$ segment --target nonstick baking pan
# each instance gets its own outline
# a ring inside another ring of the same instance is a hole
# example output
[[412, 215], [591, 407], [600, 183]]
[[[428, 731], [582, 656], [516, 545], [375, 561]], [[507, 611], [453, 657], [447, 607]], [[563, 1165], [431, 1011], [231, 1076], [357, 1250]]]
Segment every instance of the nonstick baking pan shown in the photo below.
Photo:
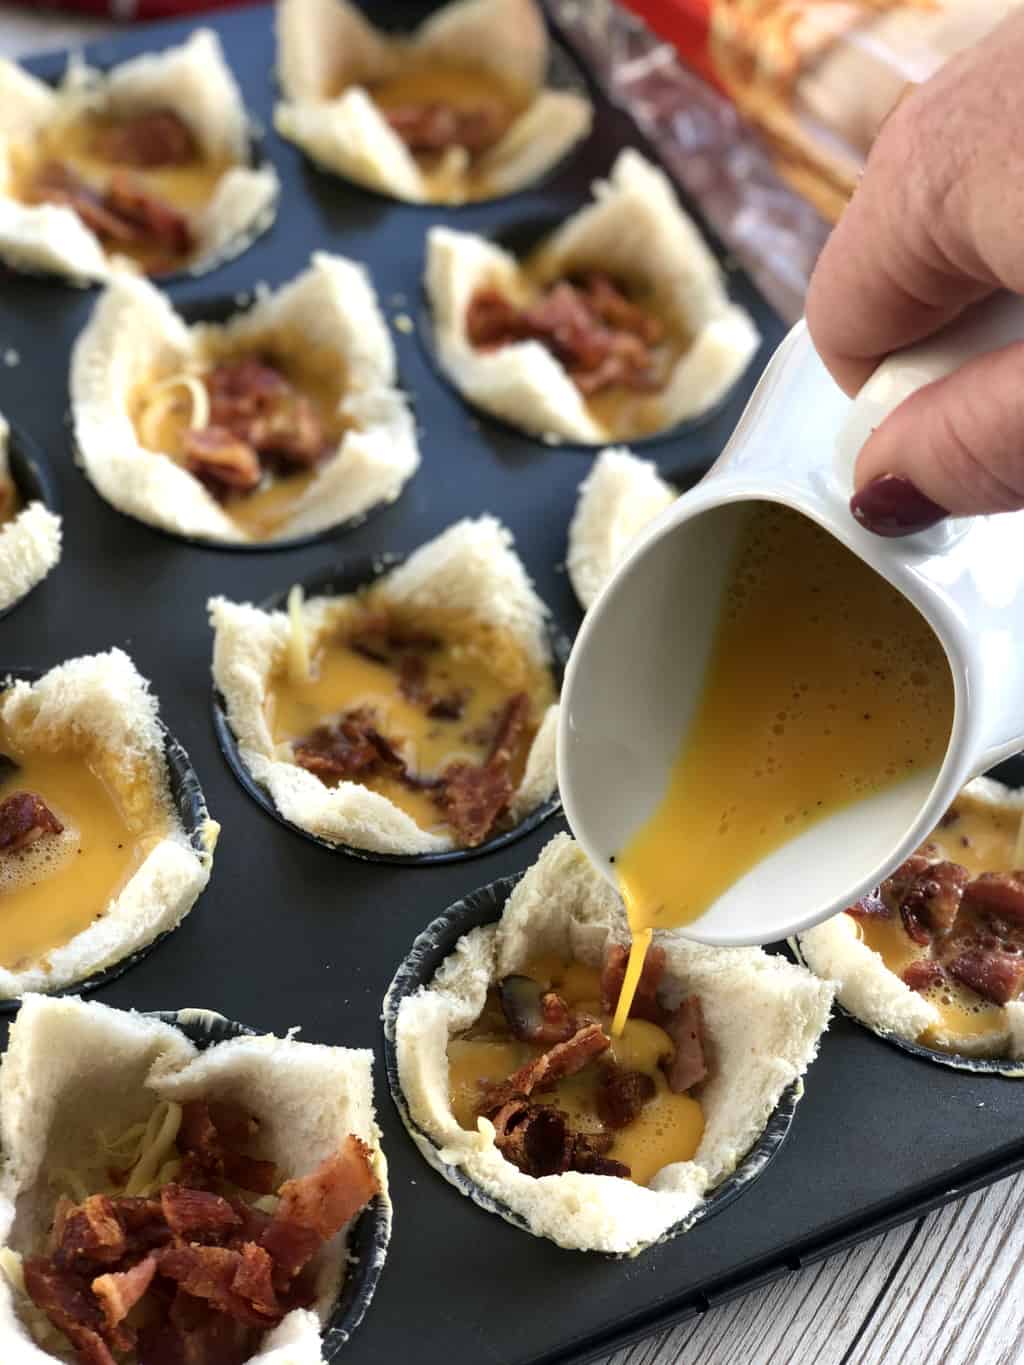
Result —
[[[15, 352], [19, 363], [0, 368], [0, 408], [45, 455], [56, 476], [65, 520], [65, 554], [59, 568], [0, 625], [0, 667], [46, 668], [70, 656], [121, 645], [154, 684], [166, 725], [187, 750], [222, 833], [210, 887], [179, 929], [92, 998], [141, 1010], [205, 1007], [264, 1031], [300, 1026], [303, 1039], [374, 1047], [376, 1096], [394, 1199], [394, 1236], [373, 1304], [341, 1355], [353, 1365], [414, 1360], [421, 1365], [547, 1365], [588, 1359], [744, 1291], [1024, 1166], [1024, 1085], [998, 1076], [958, 1072], [892, 1046], [841, 1014], [830, 1025], [783, 1147], [760, 1178], [718, 1215], [632, 1261], [565, 1252], [480, 1209], [425, 1165], [387, 1095], [380, 1014], [386, 988], [421, 930], [454, 903], [485, 884], [523, 871], [563, 823], [558, 815], [492, 853], [438, 866], [389, 865], [340, 856], [271, 820], [236, 780], [217, 745], [211, 720], [211, 640], [204, 603], [213, 593], [258, 603], [300, 579], [338, 573], [370, 556], [407, 553], [462, 516], [491, 512], [506, 522], [559, 630], [571, 636], [581, 620], [564, 569], [566, 526], [594, 453], [545, 445], [469, 409], [439, 374], [417, 328], [425, 232], [442, 222], [504, 238], [573, 212], [626, 144], [650, 152], [627, 116], [594, 91], [594, 134], [537, 188], [488, 204], [451, 208], [400, 205], [328, 176], [268, 130], [264, 144], [284, 183], [278, 221], [242, 257], [203, 277], [170, 285], [173, 303], [195, 317], [212, 301], [294, 277], [315, 249], [330, 249], [366, 262], [396, 334], [401, 380], [414, 401], [424, 463], [398, 501], [357, 526], [297, 548], [241, 556], [178, 541], [121, 515], [101, 500], [74, 466], [66, 415], [68, 353], [97, 296], [53, 280], [4, 272], [0, 294], [0, 353]], [[700, 474], [721, 448], [783, 327], [742, 274], [730, 272], [730, 291], [753, 313], [765, 339], [754, 366], [720, 411], [683, 434], [645, 442], [643, 453], [681, 487]], [[272, 11], [262, 5], [212, 18], [251, 110], [269, 130], [274, 97]], [[133, 29], [88, 51], [100, 66], [184, 38], [188, 25]], [[373, 0], [372, 19], [405, 28], [423, 16], [426, 6]], [[57, 77], [62, 58], [30, 63], [40, 75]]]

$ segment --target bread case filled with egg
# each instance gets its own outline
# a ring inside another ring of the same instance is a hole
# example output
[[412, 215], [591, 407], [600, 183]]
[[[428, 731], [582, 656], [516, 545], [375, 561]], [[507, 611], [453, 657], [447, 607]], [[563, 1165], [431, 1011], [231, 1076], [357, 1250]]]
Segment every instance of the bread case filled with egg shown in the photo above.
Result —
[[[786, 1124], [772, 1123], [769, 1164], [687, 1230], [629, 1259], [564, 1250], [484, 1211], [424, 1162], [387, 1092], [382, 1014], [385, 993], [424, 928], [482, 888], [521, 875], [564, 824], [556, 804], [472, 857], [370, 860], [301, 836], [258, 804], [223, 757], [215, 727], [208, 598], [264, 604], [298, 583], [349, 581], [354, 566], [399, 562], [462, 518], [496, 517], [507, 527], [557, 635], [572, 638], [582, 618], [565, 566], [568, 524], [600, 446], [538, 438], [463, 399], [439, 356], [423, 284], [431, 228], [473, 234], [520, 254], [580, 210], [627, 146], [656, 159], [627, 114], [610, 102], [554, 34], [552, 83], [589, 96], [594, 126], [526, 189], [464, 206], [402, 202], [331, 174], [273, 131], [276, 101], [273, 11], [258, 5], [210, 18], [282, 186], [276, 221], [242, 253], [204, 277], [178, 276], [164, 286], [174, 309], [186, 320], [221, 317], [266, 286], [273, 290], [306, 269], [314, 252], [331, 252], [367, 266], [397, 352], [397, 384], [411, 404], [421, 463], [396, 498], [331, 528], [254, 552], [166, 533], [114, 508], [79, 469], [68, 419], [68, 372], [72, 346], [93, 312], [97, 291], [4, 267], [0, 310], [0, 412], [41, 451], [59, 489], [64, 534], [63, 561], [0, 624], [0, 668], [18, 674], [117, 646], [128, 651], [159, 697], [162, 719], [188, 754], [221, 831], [211, 883], [191, 914], [137, 963], [95, 986], [95, 999], [148, 1012], [199, 1006], [278, 1034], [298, 1025], [301, 1039], [375, 1050], [375, 1095], [394, 1207], [394, 1234], [373, 1305], [336, 1357], [353, 1362], [487, 1360], [513, 1365], [582, 1361], [699, 1312], [1024, 1167], [1024, 1088], [989, 1068], [953, 1069], [878, 1036], [837, 1010], [798, 1096], [786, 1094]], [[784, 326], [709, 237], [726, 270], [727, 293], [755, 322], [761, 342], [752, 362], [710, 411], [631, 446], [676, 488], [685, 488], [707, 468], [726, 440]], [[193, 25], [176, 24], [134, 29], [88, 50], [98, 68], [184, 40]], [[409, 30], [432, 6], [396, 2], [363, 6], [378, 27]], [[59, 80], [67, 57], [55, 55], [27, 63], [44, 80]], [[432, 971], [451, 944], [440, 943], [419, 962]], [[1000, 770], [1003, 781], [1024, 783], [1024, 763]], [[476, 899], [476, 924], [498, 912]]]

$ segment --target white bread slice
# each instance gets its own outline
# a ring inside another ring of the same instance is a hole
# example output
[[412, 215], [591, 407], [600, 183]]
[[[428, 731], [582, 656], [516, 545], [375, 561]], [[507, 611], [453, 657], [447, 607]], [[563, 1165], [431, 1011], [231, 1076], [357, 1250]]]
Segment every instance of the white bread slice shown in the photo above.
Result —
[[[288, 615], [215, 597], [208, 604], [214, 632], [213, 678], [225, 701], [229, 722], [238, 742], [240, 757], [256, 781], [268, 790], [278, 810], [289, 821], [328, 840], [382, 853], [409, 854], [442, 851], [452, 847], [451, 837], [426, 832], [389, 799], [357, 783], [343, 781], [330, 789], [311, 773], [278, 755], [263, 710], [269, 681], [287, 652], [290, 630]], [[513, 548], [511, 534], [491, 516], [456, 523], [375, 582], [375, 592], [384, 602], [455, 609], [493, 624], [515, 640], [535, 663], [548, 666], [550, 655], [545, 627], [546, 610]], [[556, 787], [555, 747], [557, 704], [549, 707], [530, 751], [524, 778], [511, 804], [512, 819], [521, 819], [552, 795]], [[351, 595], [334, 598], [310, 598], [302, 608], [308, 638], [313, 641], [352, 600]]]
[[285, 98], [275, 107], [275, 129], [330, 170], [384, 194], [410, 202], [460, 202], [456, 188], [445, 194], [429, 184], [416, 160], [374, 104], [365, 87], [394, 73], [405, 54], [463, 64], [471, 53], [474, 66], [533, 91], [536, 97], [496, 145], [481, 158], [478, 169], [486, 176], [487, 198], [519, 190], [543, 174], [588, 132], [593, 114], [588, 100], [575, 93], [542, 89], [548, 61], [548, 41], [542, 15], [534, 0], [452, 0], [424, 22], [409, 38], [396, 38], [377, 31], [348, 0], [280, 0], [277, 7], [278, 75]]
[[[746, 310], [730, 302], [719, 267], [697, 226], [682, 207], [667, 176], [631, 148], [618, 155], [608, 179], [594, 184], [594, 202], [573, 214], [538, 250], [538, 261], [547, 279], [598, 269], [655, 294], [668, 319], [691, 339], [658, 398], [662, 430], [703, 414], [723, 398], [746, 369], [757, 348], [760, 334]], [[474, 404], [534, 434], [598, 445], [611, 435], [590, 414], [564, 366], [537, 341], [522, 341], [485, 352], [470, 345], [465, 326], [467, 304], [478, 288], [491, 285], [517, 296], [523, 291], [518, 263], [511, 255], [476, 235], [438, 226], [429, 233], [425, 283], [434, 318], [436, 341], [442, 366], [461, 392]]]
[[637, 458], [626, 448], [610, 448], [601, 452], [579, 489], [575, 511], [569, 528], [566, 564], [571, 584], [582, 607], [587, 610], [642, 531], [673, 503], [678, 492], [661, 478], [655, 463]]
[[87, 107], [127, 113], [148, 109], [167, 109], [181, 116], [209, 155], [229, 158], [235, 163], [223, 174], [213, 198], [191, 223], [197, 251], [189, 273], [200, 274], [244, 250], [273, 221], [280, 187], [276, 173], [269, 163], [257, 169], [248, 166], [248, 119], [239, 88], [225, 60], [219, 39], [211, 29], [198, 28], [180, 46], [130, 59], [101, 74], [72, 59], [61, 84], [55, 91], [8, 60], [0, 58], [0, 257], [15, 267], [59, 273], [78, 285], [107, 280], [120, 268], [133, 268], [122, 258], [109, 258], [96, 234], [68, 207], [48, 204], [25, 206], [8, 195], [10, 142], [34, 134], [51, 121]]
[[[892, 1034], [912, 1042], [922, 1042], [922, 1034], [942, 1023], [938, 1009], [887, 967], [881, 955], [861, 940], [856, 920], [844, 912], [796, 936], [794, 946], [809, 969], [835, 985], [837, 1001], [865, 1025], [882, 1035]], [[1012, 1000], [1004, 1007], [1005, 1031], [982, 1034], [941, 1033], [934, 1035], [944, 1048], [963, 1056], [1024, 1059], [1024, 1003]], [[979, 802], [1024, 815], [1024, 790], [1014, 790], [991, 778], [979, 777], [967, 784], [963, 793]]]
[[[54, 999], [28, 995], [14, 1024], [0, 1071], [0, 1135], [5, 1159], [0, 1178], [0, 1246], [25, 1255], [38, 1250], [50, 1224], [56, 1195], [47, 1176], [61, 1170], [74, 1171], [88, 1187], [105, 1187], [105, 1156], [97, 1141], [99, 1131], [116, 1134], [147, 1118], [159, 1099], [181, 1101], [197, 1097], [238, 1102], [261, 1121], [261, 1154], [278, 1165], [284, 1179], [309, 1173], [351, 1132], [369, 1144], [386, 1203], [388, 1197], [387, 1168], [374, 1115], [371, 1051], [311, 1044], [271, 1036], [234, 1038], [199, 1051], [175, 1026], [73, 997]], [[347, 1272], [346, 1228], [320, 1252], [317, 1309], [289, 1313], [277, 1329], [267, 1334], [252, 1361], [265, 1365], [320, 1365], [320, 1325], [329, 1312]], [[46, 1365], [56, 1358], [35, 1344], [18, 1314], [18, 1297], [5, 1275], [0, 1274], [0, 1356], [7, 1365]], [[194, 1010], [196, 1020], [220, 1018]]]
[[413, 1136], [426, 1159], [449, 1179], [453, 1168], [475, 1184], [486, 1208], [511, 1210], [535, 1233], [568, 1248], [634, 1255], [660, 1239], [682, 1221], [695, 1219], [704, 1200], [737, 1166], [757, 1140], [785, 1089], [804, 1074], [815, 1055], [832, 1006], [832, 987], [800, 967], [756, 948], [710, 949], [672, 932], [657, 936], [667, 955], [666, 979], [675, 998], [698, 992], [717, 1065], [701, 1096], [706, 1128], [694, 1160], [665, 1166], [645, 1188], [619, 1178], [573, 1173], [533, 1179], [500, 1156], [486, 1120], [474, 1134], [459, 1127], [448, 1099], [448, 1039], [467, 1028], [480, 1014], [488, 987], [538, 954], [552, 953], [597, 967], [609, 942], [626, 942], [629, 935], [620, 899], [567, 834], [556, 835], [514, 889], [498, 922], [466, 933], [428, 986], [401, 1001], [394, 1026], [399, 1078]]
[[420, 463], [414, 423], [405, 399], [398, 389], [393, 342], [365, 268], [343, 257], [317, 252], [306, 270], [280, 289], [265, 294], [219, 329], [205, 323], [188, 328], [163, 293], [147, 280], [120, 276], [101, 295], [73, 350], [70, 384], [73, 421], [79, 458], [97, 492], [121, 511], [169, 532], [223, 542], [244, 542], [248, 538], [197, 479], [168, 455], [142, 447], [127, 408], [133, 387], [155, 369], [172, 373], [197, 364], [206, 335], [219, 331], [240, 341], [280, 327], [295, 330], [314, 347], [334, 350], [346, 374], [346, 389], [339, 409], [352, 424], [273, 538], [284, 539], [310, 534], [364, 515], [376, 504], [395, 500]]
[[[6, 611], [46, 577], [60, 560], [62, 541], [62, 520], [37, 499], [22, 507], [16, 516], [0, 528], [0, 612]], [[5, 419], [0, 415], [0, 480], [9, 475], [9, 428]]]
[[34, 683], [17, 681], [0, 695], [0, 716], [22, 748], [47, 752], [74, 752], [86, 755], [117, 798], [130, 824], [137, 820], [143, 829], [153, 808], [164, 812], [170, 827], [101, 916], [66, 943], [18, 971], [0, 968], [0, 997], [14, 997], [29, 991], [57, 990], [84, 979], [150, 943], [162, 933], [175, 927], [193, 906], [209, 880], [218, 828], [212, 820], [206, 821], [204, 852], [194, 850], [172, 804], [157, 700], [127, 654], [116, 648], [107, 653], [73, 659], [50, 670]]

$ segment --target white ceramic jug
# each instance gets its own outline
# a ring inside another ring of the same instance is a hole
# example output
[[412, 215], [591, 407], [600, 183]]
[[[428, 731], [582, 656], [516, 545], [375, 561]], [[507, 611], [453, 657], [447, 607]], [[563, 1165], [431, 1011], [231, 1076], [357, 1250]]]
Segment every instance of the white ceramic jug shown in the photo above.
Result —
[[683, 496], [650, 527], [589, 610], [571, 654], [562, 693], [558, 764], [562, 799], [573, 833], [599, 869], [611, 879], [610, 860], [658, 805], [700, 694], [744, 504], [754, 499], [786, 503], [827, 529], [906, 596], [928, 620], [946, 651], [955, 685], [955, 716], [948, 748], [939, 767], [832, 814], [762, 860], [683, 932], [713, 944], [765, 943], [813, 925], [855, 901], [920, 845], [967, 780], [1024, 746], [1024, 513], [946, 521], [916, 536], [880, 539], [856, 524], [848, 509], [854, 460], [870, 430], [907, 395], [975, 355], [1024, 338], [1024, 300], [1003, 295], [976, 308], [935, 340], [886, 359], [853, 402], [838, 389], [815, 352], [803, 321], [793, 329], [775, 353], [726, 448], [702, 482]]

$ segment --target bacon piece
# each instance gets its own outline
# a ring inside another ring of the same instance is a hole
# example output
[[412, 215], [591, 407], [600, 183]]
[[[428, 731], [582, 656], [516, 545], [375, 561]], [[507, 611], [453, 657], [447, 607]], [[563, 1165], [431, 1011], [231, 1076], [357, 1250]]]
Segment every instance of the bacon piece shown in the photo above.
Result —
[[1005, 873], [984, 873], [968, 883], [963, 892], [963, 905], [970, 910], [988, 912], [1019, 923], [1024, 923], [1024, 871]]
[[154, 110], [125, 118], [99, 132], [94, 141], [94, 152], [107, 161], [141, 167], [155, 167], [187, 164], [198, 157], [198, 146], [190, 129], [177, 114], [169, 110]]
[[609, 1067], [605, 1071], [596, 1094], [596, 1105], [598, 1116], [607, 1128], [618, 1129], [626, 1127], [636, 1119], [647, 1102], [656, 1095], [657, 1087], [652, 1077], [640, 1071]]
[[271, 1194], [277, 1189], [277, 1168], [273, 1162], [261, 1160], [237, 1152], [225, 1147], [223, 1155], [224, 1176], [227, 1181], [241, 1189], [258, 1194]]
[[[658, 945], [652, 945], [647, 952], [635, 995], [628, 1016], [661, 1025], [666, 1013], [658, 1002], [657, 995], [665, 971], [665, 951]], [[621, 944], [611, 944], [607, 949], [600, 980], [601, 1010], [614, 1016], [628, 964], [629, 950]]]
[[283, 1316], [282, 1308], [278, 1301], [273, 1283], [274, 1263], [266, 1250], [252, 1241], [241, 1246], [240, 1258], [232, 1283], [232, 1290], [249, 1304], [256, 1313], [271, 1318]]
[[564, 1115], [552, 1107], [533, 1104], [516, 1097], [502, 1105], [491, 1119], [495, 1129], [495, 1145], [504, 1157], [524, 1173], [536, 1177], [558, 1174], [568, 1170], [574, 1147], [573, 1136], [567, 1126]]
[[293, 756], [297, 764], [312, 772], [323, 781], [365, 779], [391, 768], [399, 777], [405, 773], [405, 764], [395, 750], [376, 728], [376, 714], [371, 708], [360, 708], [347, 713], [335, 724], [319, 726], [307, 736], [293, 744]]
[[216, 496], [223, 497], [232, 492], [249, 492], [258, 486], [263, 476], [262, 468], [255, 450], [225, 427], [211, 425], [204, 428], [192, 428], [186, 431], [183, 442], [184, 466]]
[[241, 1226], [242, 1220], [230, 1203], [219, 1195], [169, 1182], [160, 1191], [161, 1206], [167, 1223], [177, 1237], [190, 1242], [207, 1241], [220, 1242], [230, 1233]]
[[55, 835], [63, 832], [64, 826], [36, 794], [26, 791], [18, 791], [5, 798], [0, 804], [0, 853], [18, 853], [46, 835]]
[[437, 101], [398, 105], [383, 112], [388, 124], [414, 154], [437, 154], [455, 146], [462, 147], [471, 155], [477, 155], [493, 146], [502, 136], [504, 122], [500, 105], [495, 102], [486, 101], [470, 106], [456, 107]]
[[325, 451], [325, 433], [323, 425], [311, 400], [301, 394], [293, 393], [278, 400], [269, 407], [267, 411], [252, 421], [249, 427], [248, 440], [260, 454], [272, 456], [285, 463], [309, 468], [317, 463]]
[[281, 1313], [269, 1315], [256, 1310], [248, 1300], [237, 1293], [234, 1287], [236, 1277], [243, 1263], [242, 1253], [230, 1248], [206, 1245], [174, 1245], [158, 1253], [158, 1273], [176, 1282], [184, 1293], [208, 1301], [219, 1310], [252, 1326], [267, 1326], [280, 1319]]
[[576, 1030], [574, 1018], [566, 1003], [556, 992], [544, 990], [536, 981], [524, 975], [508, 975], [498, 983], [498, 991], [505, 1018], [514, 1037], [523, 1041], [551, 1044], [568, 1040]]
[[157, 1256], [151, 1253], [132, 1267], [118, 1272], [109, 1272], [92, 1280], [91, 1286], [92, 1292], [100, 1303], [108, 1330], [116, 1329], [147, 1292], [157, 1270]]
[[589, 396], [615, 384], [646, 391], [660, 388], [664, 380], [655, 371], [651, 346], [663, 337], [662, 325], [629, 300], [606, 276], [591, 276], [578, 286], [564, 280], [553, 284], [540, 299], [520, 309], [491, 287], [478, 291], [470, 300], [465, 319], [470, 344], [486, 350], [528, 339], [540, 341], [565, 366], [579, 390]]
[[134, 229], [137, 240], [164, 248], [171, 256], [179, 257], [188, 253], [195, 245], [187, 218], [171, 205], [148, 190], [130, 173], [118, 171], [111, 178], [104, 199], [104, 206]]
[[157, 1199], [122, 1196], [113, 1201], [118, 1218], [125, 1230], [126, 1244], [125, 1258], [143, 1255], [152, 1249], [164, 1245], [171, 1240], [173, 1235], [165, 1220], [161, 1201]]
[[217, 1311], [206, 1301], [190, 1297], [179, 1290], [175, 1294], [166, 1318], [144, 1325], [139, 1332], [138, 1358], [141, 1365], [242, 1365], [256, 1352], [259, 1330]]
[[1018, 996], [1024, 986], [1024, 957], [998, 951], [967, 951], [946, 964], [949, 974], [985, 998], [999, 1005], [1004, 1005]]
[[495, 1084], [485, 1083], [487, 1098], [482, 1112], [488, 1113], [499, 1108], [514, 1097], [528, 1097], [536, 1090], [543, 1090], [551, 1087], [562, 1078], [576, 1073], [609, 1047], [610, 1041], [598, 1023], [587, 1023], [578, 1029], [568, 1040], [558, 1043], [514, 1072], [506, 1081]]
[[530, 701], [528, 694], [521, 692], [510, 697], [499, 715], [494, 737], [487, 761], [488, 766], [502, 770], [509, 766], [524, 735], [529, 721]]
[[322, 1243], [334, 1236], [379, 1192], [380, 1186], [372, 1165], [370, 1148], [357, 1137], [348, 1135], [336, 1153], [329, 1157], [311, 1174], [284, 1182], [279, 1191], [280, 1201], [261, 1242], [284, 1277], [291, 1278], [306, 1264]]
[[125, 1254], [127, 1247], [125, 1230], [118, 1216], [114, 1202], [107, 1195], [92, 1195], [65, 1216], [59, 1247], [54, 1256], [55, 1264], [62, 1269], [116, 1264]]
[[409, 702], [418, 703], [429, 699], [429, 694], [426, 689], [427, 665], [426, 659], [421, 655], [407, 652], [400, 659], [398, 671], [398, 686], [401, 693]]
[[25, 1261], [23, 1268], [26, 1293], [53, 1325], [64, 1334], [75, 1349], [81, 1365], [117, 1365], [101, 1334], [106, 1323], [99, 1304], [90, 1291], [88, 1282], [42, 1258], [30, 1258]]
[[902, 980], [911, 990], [923, 992], [931, 988], [942, 984], [946, 979], [946, 973], [941, 963], [927, 958], [922, 958], [910, 963], [904, 970], [902, 974]]
[[239, 1226], [226, 1240], [226, 1244], [237, 1250], [242, 1250], [246, 1242], [261, 1243], [262, 1237], [271, 1221], [271, 1215], [263, 1210], [255, 1207], [242, 1198], [227, 1196], [228, 1202], [239, 1218]]
[[324, 427], [311, 400], [299, 393], [289, 379], [273, 364], [254, 356], [241, 356], [219, 363], [204, 375], [204, 382], [210, 395], [211, 423], [225, 428], [259, 454], [275, 457], [285, 463], [308, 467], [316, 463], [324, 453], [325, 443]]
[[707, 1077], [708, 1067], [705, 1046], [705, 1035], [700, 997], [690, 996], [684, 999], [665, 1021], [664, 1026], [674, 1045], [674, 1054], [665, 1069], [669, 1087], [674, 1093], [684, 1093]]
[[485, 840], [508, 805], [514, 790], [511, 780], [504, 769], [458, 761], [447, 766], [443, 773], [437, 800], [457, 838], [465, 847], [477, 847]]
[[427, 709], [428, 716], [434, 719], [449, 721], [458, 721], [462, 716], [467, 699], [464, 693], [456, 691], [432, 700]]
[[124, 219], [111, 209], [102, 195], [67, 167], [57, 162], [47, 162], [39, 170], [30, 189], [31, 202], [51, 203], [71, 208], [83, 222], [103, 240], [114, 243], [135, 244], [139, 242], [139, 233], [134, 224]]
[[[908, 933], [918, 942], [928, 942], [932, 933], [944, 935], [951, 931], [957, 916], [969, 875], [964, 867], [949, 861], [931, 863], [917, 875], [904, 894], [900, 909]], [[921, 931], [923, 938], [910, 931], [908, 921]]]
[[258, 1136], [261, 1126], [258, 1120], [241, 1106], [231, 1102], [211, 1100], [206, 1105], [208, 1118], [214, 1129], [219, 1140], [234, 1147], [241, 1147]]

